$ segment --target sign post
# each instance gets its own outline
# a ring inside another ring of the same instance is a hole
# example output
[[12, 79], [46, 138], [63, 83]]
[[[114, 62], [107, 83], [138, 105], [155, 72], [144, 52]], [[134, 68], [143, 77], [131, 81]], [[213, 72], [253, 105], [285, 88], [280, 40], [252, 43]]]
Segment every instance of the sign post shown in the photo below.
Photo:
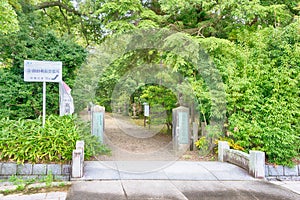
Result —
[[43, 82], [43, 128], [45, 124], [46, 108], [46, 82], [61, 82], [62, 80], [62, 62], [56, 61], [44, 61], [28, 60], [24, 60], [24, 81], [27, 82]]
[[43, 128], [45, 124], [46, 112], [46, 83], [44, 80], [43, 85], [43, 117], [42, 122]]

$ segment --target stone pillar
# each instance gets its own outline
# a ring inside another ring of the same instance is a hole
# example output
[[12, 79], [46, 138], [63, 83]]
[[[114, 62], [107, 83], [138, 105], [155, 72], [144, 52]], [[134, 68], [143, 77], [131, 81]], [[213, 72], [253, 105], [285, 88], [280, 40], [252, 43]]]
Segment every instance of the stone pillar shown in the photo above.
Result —
[[104, 107], [97, 105], [95, 105], [93, 110], [92, 117], [92, 135], [94, 135], [98, 137], [99, 141], [103, 143], [104, 125], [104, 119], [105, 111], [105, 107]]
[[224, 141], [218, 141], [218, 161], [223, 162], [225, 161], [224, 157], [226, 153], [225, 152], [226, 149], [230, 149], [228, 142]]
[[197, 148], [195, 144], [195, 143], [198, 139], [198, 130], [199, 126], [198, 123], [194, 122], [193, 123], [192, 131], [193, 135], [193, 150], [196, 150]]
[[[83, 163], [84, 161], [84, 141], [82, 140], [78, 140], [80, 141], [76, 141], [76, 150], [79, 150], [77, 149], [81, 150], [81, 161], [79, 162]], [[81, 168], [82, 173], [81, 171], [81, 174], [83, 174], [83, 165]]]
[[84, 156], [84, 141], [76, 141], [76, 148], [77, 149], [73, 150], [72, 159], [72, 177], [75, 178], [81, 178], [83, 175]]
[[265, 178], [265, 153], [260, 151], [250, 151], [249, 168], [249, 174], [256, 178]]
[[190, 139], [189, 120], [189, 110], [187, 107], [183, 107], [181, 106], [172, 110], [172, 117], [173, 126], [172, 133], [173, 143], [173, 147], [175, 151], [183, 151], [190, 147]]
[[72, 177], [75, 178], [81, 178], [83, 175], [83, 168], [82, 164], [84, 163], [81, 162], [82, 158], [81, 159], [82, 155], [82, 150], [78, 149], [74, 150], [73, 149], [72, 160]]

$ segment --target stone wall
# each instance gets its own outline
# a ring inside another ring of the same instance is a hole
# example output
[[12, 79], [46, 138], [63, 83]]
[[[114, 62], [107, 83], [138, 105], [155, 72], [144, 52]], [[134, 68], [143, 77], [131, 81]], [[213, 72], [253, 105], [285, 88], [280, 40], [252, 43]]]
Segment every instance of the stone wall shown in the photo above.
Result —
[[245, 153], [241, 151], [230, 149], [228, 142], [224, 141], [219, 141], [218, 144], [218, 160], [222, 162], [229, 162], [241, 167], [248, 171], [249, 174], [256, 178], [265, 178], [265, 153], [260, 151], [250, 151], [250, 154]]
[[295, 165], [295, 166], [291, 168], [286, 166], [278, 165], [277, 166], [271, 165], [266, 165], [265, 170], [266, 178], [269, 180], [296, 180], [300, 181], [300, 163], [299, 165]]
[[36, 178], [46, 176], [50, 174], [52, 174], [53, 175], [55, 180], [66, 180], [66, 181], [70, 180], [71, 166], [72, 165], [64, 164], [31, 164], [27, 163], [23, 164], [19, 164], [11, 162], [0, 162], [0, 179], [4, 179], [8, 178], [13, 175], [20, 176], [28, 178]]
[[226, 149], [225, 152], [224, 156], [224, 160], [225, 162], [229, 162], [241, 167], [242, 168], [248, 171], [249, 171], [249, 163], [250, 155], [246, 153], [236, 150], [230, 149]]
[[219, 141], [218, 146], [218, 160], [222, 162], [229, 162], [241, 167], [248, 171], [251, 175], [257, 178], [265, 178], [268, 180], [296, 180], [300, 181], [300, 164], [295, 166], [291, 168], [286, 166], [276, 165], [266, 165], [265, 160], [264, 153], [259, 151], [250, 151], [250, 155], [241, 151], [230, 149], [228, 142], [224, 141]]

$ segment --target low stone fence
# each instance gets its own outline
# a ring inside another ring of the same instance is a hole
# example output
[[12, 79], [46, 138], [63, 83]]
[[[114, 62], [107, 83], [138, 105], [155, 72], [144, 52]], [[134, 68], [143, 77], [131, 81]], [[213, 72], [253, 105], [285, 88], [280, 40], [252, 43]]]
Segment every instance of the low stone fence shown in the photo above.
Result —
[[222, 162], [229, 162], [241, 167], [248, 171], [250, 175], [251, 175], [256, 178], [265, 178], [265, 153], [260, 151], [250, 151], [250, 154], [245, 153], [237, 150], [230, 149], [228, 142], [224, 141], [219, 141], [218, 144], [218, 160]]
[[249, 171], [249, 166], [250, 154], [248, 154], [244, 152], [232, 149], [225, 149], [225, 153], [223, 158], [225, 162], [229, 162], [239, 166], [244, 169], [248, 171]]
[[77, 149], [73, 150], [72, 159], [72, 178], [81, 178], [83, 176], [84, 158], [84, 141], [77, 141], [76, 144], [76, 148]]
[[0, 179], [6, 179], [14, 175], [26, 178], [39, 178], [51, 174], [53, 175], [55, 180], [63, 180], [68, 181], [70, 180], [71, 166], [72, 165], [64, 164], [33, 164], [27, 163], [23, 164], [19, 164], [11, 162], [0, 162]]
[[250, 151], [250, 155], [241, 151], [230, 149], [228, 142], [222, 141], [218, 141], [218, 160], [222, 162], [229, 162], [241, 167], [249, 172], [249, 174], [256, 178], [265, 178], [268, 180], [295, 180], [300, 181], [300, 165], [296, 165], [292, 168], [290, 167], [279, 165], [265, 165], [265, 153], [260, 151]]
[[300, 163], [299, 165], [295, 165], [295, 166], [291, 168], [286, 166], [278, 165], [277, 166], [271, 165], [266, 165], [265, 170], [266, 178], [269, 180], [295, 180], [300, 181]]
[[67, 181], [71, 180], [71, 175], [73, 179], [74, 178], [80, 178], [83, 176], [84, 154], [84, 141], [76, 141], [76, 148], [73, 152], [72, 159], [72, 164], [30, 164], [32, 163], [19, 164], [12, 162], [0, 162], [0, 179], [7, 179], [14, 175], [21, 177], [28, 178], [39, 178], [44, 177], [52, 173], [54, 180], [62, 180]]

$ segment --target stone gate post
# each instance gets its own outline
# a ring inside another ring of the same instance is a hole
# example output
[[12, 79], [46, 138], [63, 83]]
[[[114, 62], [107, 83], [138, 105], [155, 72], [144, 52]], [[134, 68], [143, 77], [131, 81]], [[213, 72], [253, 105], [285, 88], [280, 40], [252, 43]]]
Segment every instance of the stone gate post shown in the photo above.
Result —
[[104, 125], [104, 119], [105, 111], [105, 107], [104, 107], [97, 105], [93, 107], [92, 114], [92, 135], [94, 135], [98, 137], [99, 141], [103, 143]]
[[172, 111], [172, 122], [173, 124], [172, 131], [173, 149], [176, 151], [181, 151], [185, 150], [190, 147], [190, 139], [189, 120], [189, 108], [181, 106], [177, 108], [174, 108]]

